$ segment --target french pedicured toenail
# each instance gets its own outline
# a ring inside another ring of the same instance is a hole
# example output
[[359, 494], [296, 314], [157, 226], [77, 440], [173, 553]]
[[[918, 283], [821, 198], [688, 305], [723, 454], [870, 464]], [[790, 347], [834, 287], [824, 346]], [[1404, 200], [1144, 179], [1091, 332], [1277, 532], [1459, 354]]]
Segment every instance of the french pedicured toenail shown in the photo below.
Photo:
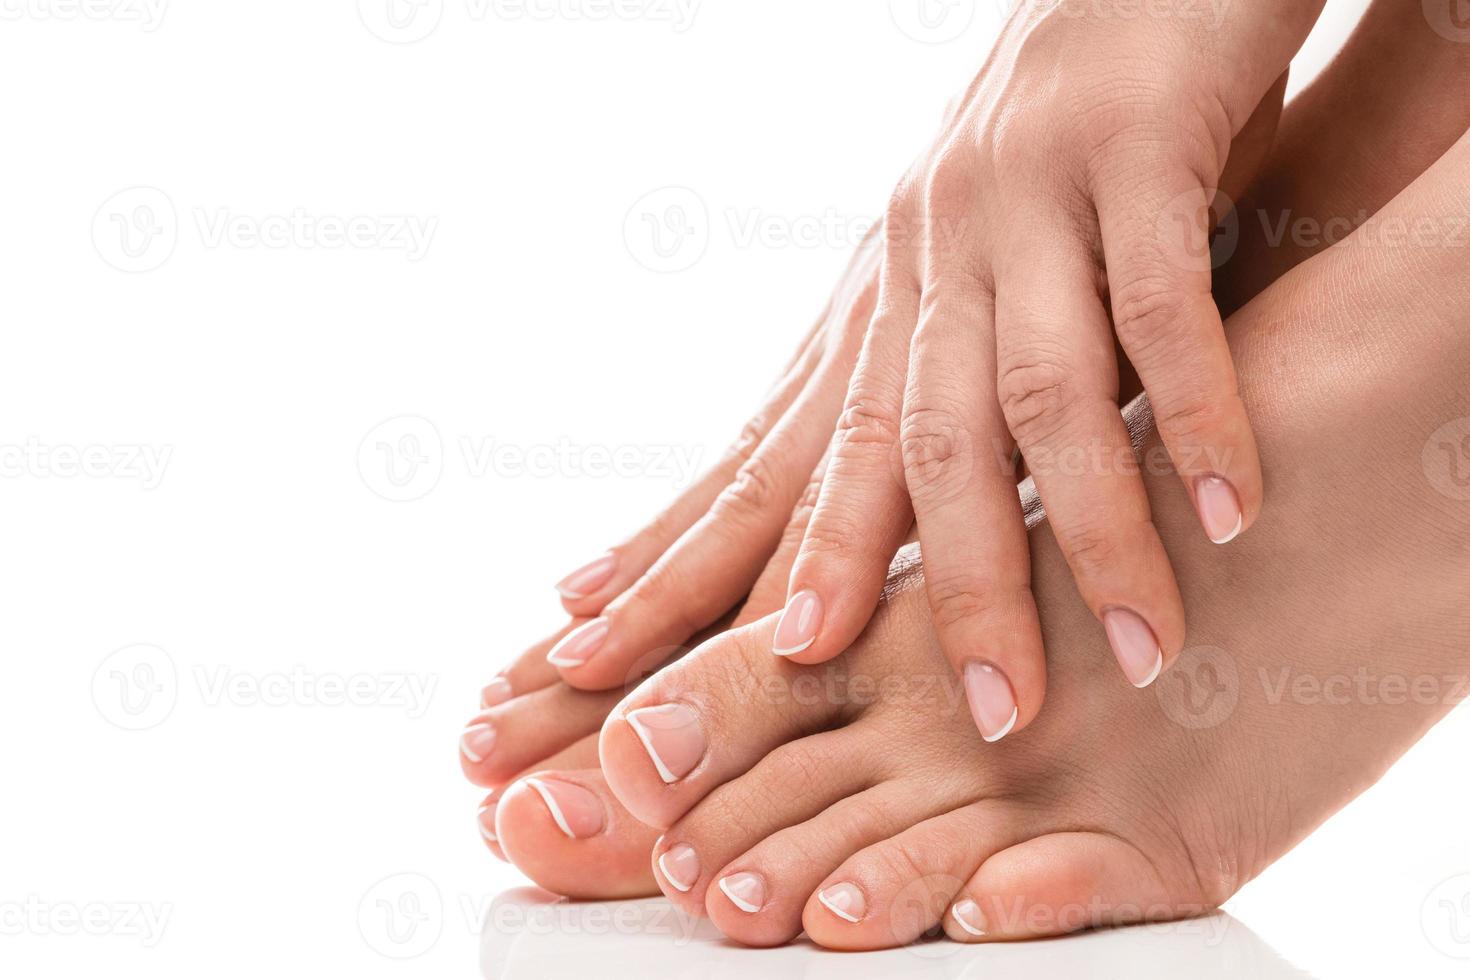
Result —
[[609, 620], [603, 616], [582, 625], [567, 635], [547, 654], [548, 663], [560, 667], [571, 667], [580, 666], [593, 656], [605, 641], [609, 628]]
[[962, 930], [974, 937], [982, 937], [987, 935], [985, 918], [978, 905], [973, 899], [965, 898], [952, 905], [951, 915]]
[[1243, 524], [1243, 516], [1237, 493], [1231, 483], [1216, 474], [1199, 478], [1195, 484], [1195, 500], [1197, 512], [1208, 537], [1215, 543], [1223, 545], [1234, 539], [1241, 531]]
[[823, 618], [823, 604], [819, 595], [810, 589], [800, 591], [790, 598], [780, 618], [773, 636], [772, 651], [779, 656], [791, 656], [801, 652], [811, 646], [815, 639]]
[[581, 787], [559, 780], [539, 778], [527, 778], [526, 783], [539, 795], [557, 826], [568, 837], [574, 839], [584, 839], [595, 835], [602, 830], [605, 821], [603, 805], [596, 795]]
[[975, 661], [965, 665], [963, 679], [970, 710], [977, 728], [986, 742], [996, 742], [1006, 736], [1013, 728], [1018, 718], [1018, 709], [1012, 687], [1003, 672], [990, 663]]
[[866, 902], [863, 894], [857, 886], [848, 882], [839, 882], [820, 891], [817, 896], [822, 905], [835, 915], [850, 923], [858, 923], [866, 914]]
[[1155, 635], [1147, 623], [1130, 609], [1114, 608], [1103, 612], [1102, 621], [1111, 647], [1128, 680], [1137, 688], [1146, 688], [1158, 677], [1163, 665], [1162, 652]]
[[748, 872], [739, 872], [719, 879], [718, 887], [736, 907], [747, 913], [754, 913], [759, 911], [765, 903], [765, 884], [761, 876]]
[[491, 754], [495, 741], [495, 730], [489, 723], [481, 722], [469, 726], [463, 731], [460, 741], [460, 750], [464, 757], [473, 763], [480, 763]]
[[657, 860], [658, 867], [664, 879], [680, 892], [688, 892], [698, 880], [700, 866], [697, 854], [691, 846], [684, 844], [676, 844], [660, 855]]
[[481, 806], [477, 814], [477, 821], [481, 836], [487, 841], [498, 844], [498, 838], [495, 829], [495, 822], [497, 807], [497, 801], [491, 801]]
[[563, 597], [574, 600], [583, 598], [601, 589], [613, 575], [617, 562], [617, 555], [608, 553], [580, 567], [563, 578], [555, 587]]
[[669, 785], [684, 777], [696, 767], [705, 755], [706, 741], [697, 717], [693, 710], [683, 704], [673, 703], [631, 711], [627, 716], [628, 723], [646, 750], [663, 782]]
[[481, 694], [481, 709], [487, 709], [500, 705], [512, 699], [513, 691], [510, 682], [505, 677], [497, 677], [483, 688]]

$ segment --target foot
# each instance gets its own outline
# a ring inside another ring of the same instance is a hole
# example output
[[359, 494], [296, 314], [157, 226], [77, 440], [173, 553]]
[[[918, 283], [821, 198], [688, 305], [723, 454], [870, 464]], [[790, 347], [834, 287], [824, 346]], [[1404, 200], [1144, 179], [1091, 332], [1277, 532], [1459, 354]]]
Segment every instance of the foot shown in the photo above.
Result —
[[[1258, 531], [1222, 551], [1195, 535], [1190, 502], [1169, 473], [1152, 468], [1147, 480], [1155, 516], [1185, 588], [1192, 633], [1183, 663], [1147, 692], [1111, 683], [1107, 641], [1077, 597], [1049, 530], [1032, 532], [1035, 583], [1054, 680], [1050, 708], [1024, 733], [994, 744], [982, 743], [934, 640], [915, 565], [897, 576], [884, 608], [856, 647], [828, 666], [804, 667], [770, 655], [772, 618], [723, 634], [645, 684], [616, 709], [602, 730], [601, 755], [607, 784], [636, 819], [665, 830], [653, 851], [658, 884], [684, 910], [704, 914], [739, 942], [761, 945], [787, 942], [803, 930], [824, 947], [865, 950], [907, 943], [936, 926], [962, 942], [1031, 938], [1093, 926], [1195, 915], [1215, 907], [1364, 789], [1468, 692], [1470, 502], [1441, 457], [1443, 426], [1470, 413], [1463, 377], [1467, 344], [1454, 338], [1470, 302], [1462, 247], [1394, 254], [1333, 249], [1290, 274], [1239, 314], [1232, 326], [1237, 360], [1274, 486]], [[1445, 203], [1470, 167], [1470, 141], [1464, 141], [1384, 212], [1379, 221], [1450, 220]]]

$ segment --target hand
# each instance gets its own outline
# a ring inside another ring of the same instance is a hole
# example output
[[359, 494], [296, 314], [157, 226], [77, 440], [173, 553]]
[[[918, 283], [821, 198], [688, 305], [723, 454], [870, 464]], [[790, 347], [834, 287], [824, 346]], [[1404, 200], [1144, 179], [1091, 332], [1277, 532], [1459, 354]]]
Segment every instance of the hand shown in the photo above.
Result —
[[1045, 663], [1016, 484], [1016, 449], [1023, 455], [1084, 600], [1101, 622], [1128, 680], [1145, 687], [1180, 652], [1186, 631], [1178, 587], [1158, 534], [1119, 409], [1115, 337], [1150, 396], [1162, 439], [1210, 538], [1223, 544], [1251, 525], [1261, 507], [1263, 479], [1211, 288], [1207, 215], [1235, 142], [1275, 126], [1287, 64], [1320, 11], [1318, 0], [1246, 0], [1230, 6], [1219, 27], [1143, 11], [1125, 19], [1096, 6], [1081, 16], [1064, 6], [1027, 7], [1012, 16], [985, 68], [954, 108], [941, 136], [898, 187], [888, 208], [877, 308], [844, 406], [824, 483], [793, 572], [774, 652], [808, 664], [836, 656], [859, 635], [875, 607], [890, 560], [915, 517], [928, 574], [926, 585], [942, 645], [964, 681], [978, 728], [989, 741], [1025, 727], [1044, 697]]

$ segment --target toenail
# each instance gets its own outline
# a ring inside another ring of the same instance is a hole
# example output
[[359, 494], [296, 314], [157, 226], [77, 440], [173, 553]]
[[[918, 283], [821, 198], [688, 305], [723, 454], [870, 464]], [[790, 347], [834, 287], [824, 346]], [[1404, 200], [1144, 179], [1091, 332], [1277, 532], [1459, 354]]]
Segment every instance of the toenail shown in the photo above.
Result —
[[492, 750], [495, 742], [495, 731], [489, 723], [477, 723], [467, 727], [462, 734], [460, 745], [461, 752], [470, 762], [477, 763], [483, 762]]
[[495, 821], [497, 805], [495, 802], [490, 802], [481, 807], [478, 812], [477, 819], [481, 835], [485, 840], [494, 843], [498, 843], [498, 838], [495, 831]]
[[1146, 688], [1158, 677], [1163, 665], [1162, 652], [1155, 635], [1149, 626], [1140, 616], [1128, 609], [1112, 608], [1103, 613], [1102, 620], [1109, 642], [1120, 665], [1131, 683], [1138, 688]]
[[973, 899], [965, 898], [953, 905], [951, 909], [951, 915], [959, 926], [971, 936], [982, 937], [987, 935], [985, 918], [978, 905]]
[[705, 739], [695, 713], [685, 705], [675, 703], [635, 710], [627, 715], [627, 720], [652, 760], [661, 779], [666, 783], [672, 783], [684, 777], [698, 765], [706, 750]]
[[850, 923], [856, 923], [862, 919], [866, 911], [866, 903], [862, 892], [853, 883], [841, 882], [820, 891], [817, 897], [822, 904], [835, 915]]
[[580, 567], [563, 578], [555, 587], [563, 597], [574, 600], [583, 598], [595, 592], [606, 584], [616, 568], [617, 558], [616, 554], [608, 553]]
[[609, 630], [609, 620], [604, 617], [599, 617], [581, 626], [563, 638], [547, 655], [547, 661], [557, 667], [573, 667], [582, 665], [594, 654], [603, 643]]
[[558, 780], [535, 778], [530, 778], [524, 781], [539, 795], [559, 829], [569, 838], [582, 839], [596, 835], [603, 828], [604, 818], [602, 803], [594, 794], [581, 787]]
[[718, 885], [727, 898], [738, 908], [747, 913], [754, 913], [759, 911], [765, 903], [765, 883], [759, 875], [747, 872], [740, 872], [720, 879]]
[[974, 722], [986, 742], [997, 742], [1011, 731], [1018, 719], [1018, 709], [1011, 685], [1004, 673], [990, 663], [975, 661], [965, 665], [963, 678], [968, 702]]
[[677, 844], [659, 856], [658, 865], [663, 877], [680, 892], [688, 892], [697, 881], [699, 874], [699, 860], [693, 848], [685, 844]]
[[514, 696], [510, 682], [505, 677], [497, 677], [482, 689], [481, 696], [481, 709], [487, 709], [509, 701]]
[[1232, 485], [1222, 477], [1213, 474], [1198, 479], [1195, 484], [1195, 502], [1199, 517], [1208, 537], [1216, 544], [1227, 544], [1239, 534], [1243, 525], [1243, 516], [1237, 493]]
[[819, 595], [811, 590], [802, 590], [790, 598], [780, 618], [773, 636], [772, 652], [780, 656], [790, 656], [805, 650], [813, 643], [821, 624], [823, 613], [823, 604]]

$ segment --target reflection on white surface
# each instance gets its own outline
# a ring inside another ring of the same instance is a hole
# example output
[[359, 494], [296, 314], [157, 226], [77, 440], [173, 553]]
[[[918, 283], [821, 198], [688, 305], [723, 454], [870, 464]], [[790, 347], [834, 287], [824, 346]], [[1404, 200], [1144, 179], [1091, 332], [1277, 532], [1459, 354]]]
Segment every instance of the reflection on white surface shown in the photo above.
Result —
[[1093, 932], [1046, 941], [968, 946], [941, 939], [891, 951], [854, 954], [820, 950], [804, 940], [779, 949], [749, 949], [725, 940], [708, 921], [686, 917], [662, 898], [610, 903], [575, 903], [532, 888], [508, 890], [497, 898], [482, 923], [481, 970], [486, 980], [585, 980], [589, 977], [656, 977], [662, 980], [701, 980], [758, 976], [763, 980], [875, 980], [896, 976], [926, 980], [1044, 980], [1084, 976], [1208, 980], [1309, 980], [1311, 975], [1286, 961], [1240, 921], [1224, 913], [1190, 921]]

